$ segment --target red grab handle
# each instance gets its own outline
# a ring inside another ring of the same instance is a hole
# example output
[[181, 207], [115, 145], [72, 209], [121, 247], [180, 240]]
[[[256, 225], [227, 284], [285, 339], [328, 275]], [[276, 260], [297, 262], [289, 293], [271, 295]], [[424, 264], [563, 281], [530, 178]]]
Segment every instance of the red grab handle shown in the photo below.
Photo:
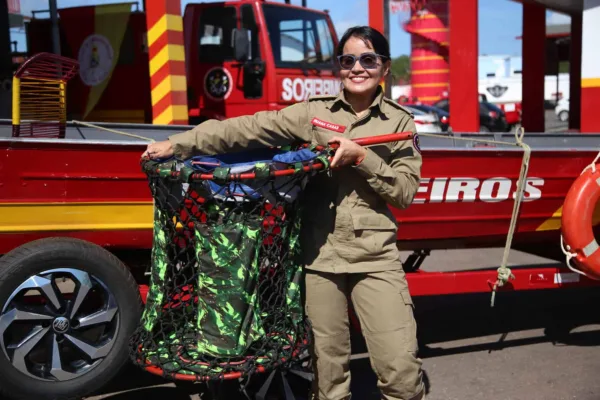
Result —
[[361, 138], [351, 139], [356, 143], [362, 146], [365, 146], [405, 140], [410, 140], [414, 137], [412, 132], [397, 132], [399, 133], [388, 134]]

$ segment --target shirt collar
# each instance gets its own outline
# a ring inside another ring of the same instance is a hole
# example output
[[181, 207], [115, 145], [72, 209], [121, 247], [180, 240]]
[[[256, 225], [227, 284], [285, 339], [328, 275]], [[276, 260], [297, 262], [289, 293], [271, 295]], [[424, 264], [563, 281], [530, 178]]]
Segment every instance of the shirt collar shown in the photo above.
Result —
[[[368, 108], [371, 109], [378, 108], [381, 113], [385, 113], [382, 107], [383, 98], [384, 96], [383, 88], [379, 85], [377, 86], [375, 98], [371, 104]], [[344, 104], [350, 108], [351, 106], [345, 97], [345, 93], [343, 89], [341, 89], [340, 92], [334, 101], [334, 105], [338, 104], [339, 105]]]

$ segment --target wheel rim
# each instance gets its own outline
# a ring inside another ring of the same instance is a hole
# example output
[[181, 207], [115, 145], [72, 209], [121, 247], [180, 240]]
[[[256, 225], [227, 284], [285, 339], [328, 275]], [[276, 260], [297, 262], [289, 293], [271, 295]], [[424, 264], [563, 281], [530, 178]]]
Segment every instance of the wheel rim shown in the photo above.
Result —
[[[66, 269], [60, 268], [45, 271], [30, 277], [11, 293], [2, 309], [0, 316], [0, 346], [6, 357], [16, 369], [30, 377], [46, 381], [64, 381], [80, 377], [96, 367], [109, 353], [112, 348], [119, 329], [119, 314], [116, 300], [106, 285], [96, 277], [78, 269]], [[73, 283], [68, 285], [67, 280]]]

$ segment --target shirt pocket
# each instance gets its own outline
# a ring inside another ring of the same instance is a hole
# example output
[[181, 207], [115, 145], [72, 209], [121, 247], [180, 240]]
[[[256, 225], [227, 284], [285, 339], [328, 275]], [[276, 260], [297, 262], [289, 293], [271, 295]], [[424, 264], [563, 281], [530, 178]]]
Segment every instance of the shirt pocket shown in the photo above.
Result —
[[311, 125], [312, 129], [313, 144], [319, 144], [317, 145], [327, 146], [329, 140], [336, 136], [343, 136], [343, 133], [339, 133], [334, 131]]
[[397, 226], [395, 222], [385, 215], [379, 214], [372, 210], [363, 212], [355, 208], [351, 214], [355, 238], [355, 243], [356, 247], [364, 252], [366, 257], [376, 257], [384, 254], [394, 249], [397, 238]]

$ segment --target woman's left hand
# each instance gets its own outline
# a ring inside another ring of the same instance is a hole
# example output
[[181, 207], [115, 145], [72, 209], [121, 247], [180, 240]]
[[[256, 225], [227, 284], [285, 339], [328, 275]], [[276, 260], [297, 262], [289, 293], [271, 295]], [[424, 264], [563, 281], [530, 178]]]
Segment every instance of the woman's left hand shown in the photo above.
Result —
[[352, 164], [357, 164], [361, 162], [366, 155], [366, 151], [363, 147], [348, 139], [347, 138], [335, 136], [328, 142], [329, 144], [338, 143], [339, 147], [337, 148], [333, 159], [331, 163], [331, 168]]

